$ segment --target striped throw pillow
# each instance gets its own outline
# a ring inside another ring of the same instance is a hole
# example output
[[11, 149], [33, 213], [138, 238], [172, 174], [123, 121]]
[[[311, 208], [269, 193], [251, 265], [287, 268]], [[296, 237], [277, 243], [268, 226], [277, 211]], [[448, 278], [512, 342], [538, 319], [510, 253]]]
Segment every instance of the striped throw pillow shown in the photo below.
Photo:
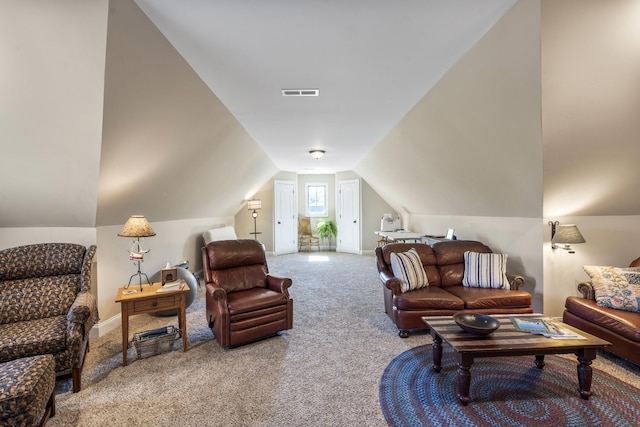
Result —
[[464, 254], [465, 267], [462, 286], [471, 287], [503, 289], [510, 289], [510, 284], [506, 276], [507, 254], [485, 253], [481, 253], [466, 251]]
[[421, 288], [428, 286], [428, 281], [426, 273], [423, 267], [422, 262], [415, 248], [411, 248], [409, 251], [401, 253], [391, 253], [390, 256], [391, 265], [394, 276], [401, 280], [401, 291], [404, 292]]

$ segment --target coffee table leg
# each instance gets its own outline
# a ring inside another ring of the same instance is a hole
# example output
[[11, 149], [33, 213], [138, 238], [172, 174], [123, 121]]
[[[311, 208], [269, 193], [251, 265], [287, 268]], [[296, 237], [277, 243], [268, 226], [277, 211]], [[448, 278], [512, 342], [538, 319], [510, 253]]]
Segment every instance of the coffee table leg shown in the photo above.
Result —
[[438, 334], [433, 334], [432, 354], [433, 362], [433, 369], [436, 373], [441, 371], [442, 351], [442, 339]]
[[470, 399], [469, 394], [471, 377], [470, 370], [471, 366], [473, 362], [473, 358], [464, 355], [460, 355], [458, 359], [459, 359], [458, 381], [458, 396], [463, 406], [465, 406], [469, 403]]
[[580, 397], [587, 401], [592, 394], [591, 390], [592, 376], [592, 367], [591, 369], [592, 360], [595, 359], [596, 355], [595, 349], [583, 349], [577, 353], [579, 363], [577, 367]]
[[545, 365], [544, 359], [544, 355], [535, 355], [535, 364], [537, 368], [542, 369]]

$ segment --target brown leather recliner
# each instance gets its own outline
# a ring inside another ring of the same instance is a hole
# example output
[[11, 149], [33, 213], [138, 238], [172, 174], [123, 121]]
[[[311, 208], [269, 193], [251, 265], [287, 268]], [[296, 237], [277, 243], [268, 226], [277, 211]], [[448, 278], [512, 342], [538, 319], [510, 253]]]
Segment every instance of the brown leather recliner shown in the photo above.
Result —
[[293, 327], [293, 301], [288, 292], [288, 288], [292, 285], [291, 279], [269, 275], [264, 249], [257, 240], [234, 240], [214, 241], [202, 248], [204, 277], [206, 285], [206, 313], [208, 324], [220, 345], [224, 347], [233, 347], [268, 337]]

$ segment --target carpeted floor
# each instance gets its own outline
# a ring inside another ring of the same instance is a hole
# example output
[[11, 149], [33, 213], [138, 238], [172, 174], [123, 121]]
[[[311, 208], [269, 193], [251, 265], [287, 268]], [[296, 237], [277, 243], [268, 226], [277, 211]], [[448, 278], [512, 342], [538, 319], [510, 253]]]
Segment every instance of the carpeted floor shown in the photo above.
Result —
[[[230, 350], [220, 349], [205, 322], [203, 288], [196, 300], [187, 310], [187, 331], [189, 350], [182, 353], [179, 341], [174, 346], [174, 351], [144, 359], [137, 359], [134, 348], [128, 352], [130, 363], [126, 368], [121, 365], [121, 329], [116, 329], [92, 341], [83, 372], [82, 392], [71, 394], [71, 381], [57, 382], [56, 415], [48, 422], [49, 426], [319, 426], [387, 426], [379, 401], [378, 384], [387, 365], [397, 356], [410, 349], [430, 344], [431, 340], [427, 333], [412, 334], [407, 340], [399, 338], [395, 327], [384, 312], [381, 286], [373, 257], [331, 253], [302, 253], [269, 258], [269, 268], [273, 274], [292, 277], [291, 295], [294, 299], [294, 329], [285, 332], [280, 336]], [[599, 357], [592, 365], [640, 386], [640, 374], [622, 362]], [[176, 318], [142, 315], [131, 318], [131, 331], [141, 331], [176, 323]]]
[[575, 359], [553, 356], [545, 356], [546, 367], [539, 369], [534, 365], [534, 357], [509, 357], [477, 359], [471, 369], [471, 402], [466, 406], [461, 405], [457, 396], [456, 382], [458, 370], [454, 352], [445, 348], [442, 371], [437, 373], [432, 370], [432, 347], [428, 345], [409, 350], [394, 358], [385, 370], [380, 383], [380, 399], [383, 412], [390, 426], [540, 426], [588, 427], [593, 426], [635, 426], [640, 418], [640, 393], [638, 389], [598, 369], [593, 371], [592, 396], [587, 402], [579, 397]]

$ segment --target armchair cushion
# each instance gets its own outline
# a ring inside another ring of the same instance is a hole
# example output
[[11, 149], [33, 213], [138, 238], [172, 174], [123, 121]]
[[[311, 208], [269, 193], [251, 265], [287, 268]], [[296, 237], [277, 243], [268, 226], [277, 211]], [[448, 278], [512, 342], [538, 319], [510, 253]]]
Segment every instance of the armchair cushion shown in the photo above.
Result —
[[583, 267], [585, 271], [590, 277], [594, 288], [597, 305], [607, 308], [633, 312], [640, 312], [640, 268], [622, 268], [607, 266], [593, 266], [587, 265]]
[[501, 289], [510, 289], [510, 284], [506, 274], [507, 255], [494, 253], [482, 253], [467, 251], [464, 254], [464, 260], [465, 264], [464, 273], [462, 284], [466, 287]]
[[390, 259], [393, 275], [401, 280], [401, 292], [405, 292], [425, 287], [429, 285], [426, 273], [422, 265], [422, 262], [416, 250], [413, 248], [408, 251], [400, 253], [390, 253]]

